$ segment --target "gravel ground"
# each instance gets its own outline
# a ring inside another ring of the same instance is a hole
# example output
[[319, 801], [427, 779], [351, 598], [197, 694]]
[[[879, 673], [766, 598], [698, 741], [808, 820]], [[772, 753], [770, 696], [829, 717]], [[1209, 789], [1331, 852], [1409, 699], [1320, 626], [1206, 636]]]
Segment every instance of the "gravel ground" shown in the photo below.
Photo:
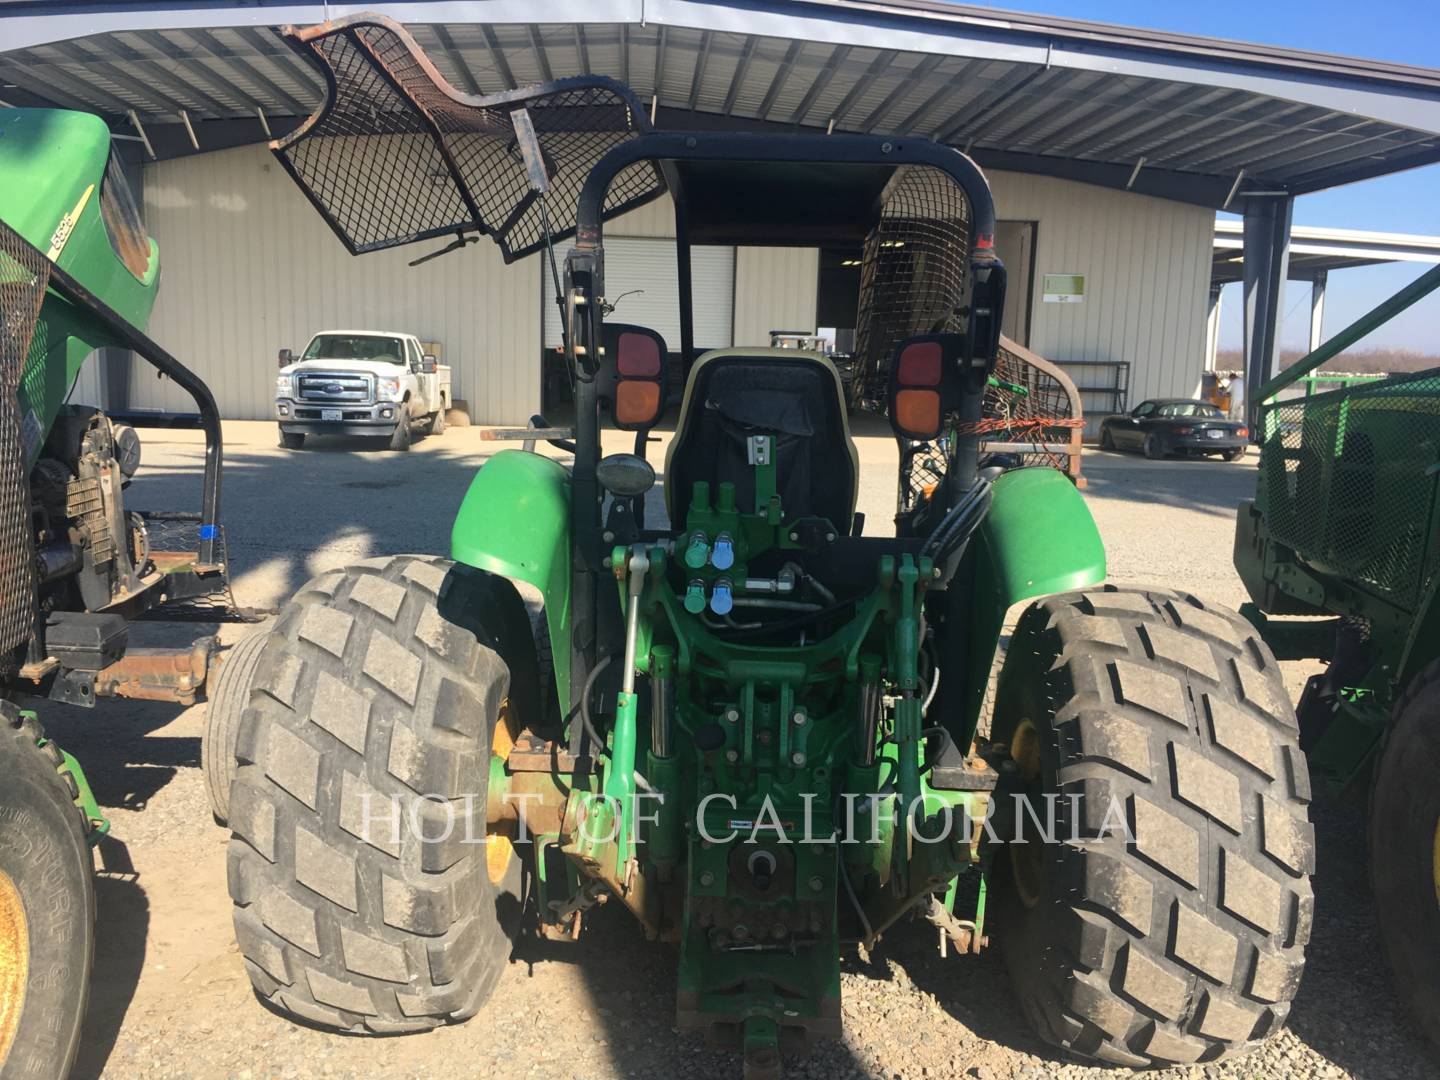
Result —
[[[41, 714], [51, 734], [80, 757], [114, 828], [101, 850], [99, 938], [92, 1001], [76, 1076], [236, 1078], [347, 1076], [393, 1078], [485, 1073], [494, 1078], [734, 1078], [739, 1062], [673, 1030], [673, 956], [647, 943], [618, 905], [597, 909], [578, 943], [524, 942], [491, 1004], [471, 1022], [424, 1035], [389, 1039], [345, 1037], [301, 1027], [269, 1012], [252, 996], [233, 943], [225, 884], [225, 833], [210, 821], [198, 759], [204, 709], [120, 701], [95, 712], [45, 704]], [[225, 511], [239, 603], [271, 609], [317, 572], [367, 556], [405, 551], [445, 552], [453, 513], [486, 449], [475, 429], [456, 428], [402, 456], [369, 451], [352, 442], [321, 443], [300, 456], [276, 450], [272, 424], [228, 423]], [[891, 1078], [1113, 1077], [1118, 1073], [1066, 1064], [1035, 1039], [1018, 1016], [998, 954], [940, 960], [928, 923], [893, 931], [870, 955], [853, 950], [843, 959], [845, 1038], [790, 1066], [789, 1076]], [[1400, 1020], [1377, 949], [1364, 861], [1363, 808], [1326, 800], [1313, 811], [1319, 841], [1315, 920], [1307, 971], [1287, 1030], [1253, 1055], [1228, 1064], [1158, 1073], [1166, 1077], [1354, 1077], [1364, 1080], [1440, 1075], [1431, 1053]], [[1244, 598], [1229, 566], [1234, 506], [1254, 488], [1253, 463], [1157, 462], [1095, 452], [1086, 458], [1090, 502], [1107, 543], [1112, 579], [1182, 588], [1234, 606]], [[132, 488], [133, 507], [177, 508], [198, 501], [201, 446], [189, 433], [148, 432], [143, 476]], [[895, 445], [886, 437], [862, 438], [862, 505], [877, 533], [893, 507]], [[147, 625], [136, 632], [137, 644], [180, 644], [197, 628]], [[1297, 667], [1286, 672], [1295, 693], [1308, 672]], [[221, 639], [233, 642], [244, 629], [226, 625]]]

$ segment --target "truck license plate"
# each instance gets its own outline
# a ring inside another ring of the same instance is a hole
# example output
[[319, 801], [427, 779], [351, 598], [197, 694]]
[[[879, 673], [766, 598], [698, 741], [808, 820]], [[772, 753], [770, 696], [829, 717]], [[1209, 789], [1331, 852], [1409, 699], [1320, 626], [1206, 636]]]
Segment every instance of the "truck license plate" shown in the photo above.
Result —
[[343, 417], [342, 410], [336, 409], [321, 409], [321, 419], [326, 422], [333, 421], [337, 422], [342, 421]]

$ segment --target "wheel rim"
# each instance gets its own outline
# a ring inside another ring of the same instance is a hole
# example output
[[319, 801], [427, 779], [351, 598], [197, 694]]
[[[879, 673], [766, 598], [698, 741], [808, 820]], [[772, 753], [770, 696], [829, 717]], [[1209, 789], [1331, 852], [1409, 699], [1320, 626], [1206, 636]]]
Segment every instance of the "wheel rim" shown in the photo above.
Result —
[[[486, 837], [486, 866], [488, 877], [492, 884], [501, 884], [507, 876], [514, 854], [514, 844], [510, 837], [502, 833], [494, 833]], [[491, 755], [502, 763], [507, 760], [515, 744], [517, 732], [513, 729], [515, 724], [507, 697], [501, 704], [492, 736]]]
[[[1027, 842], [1009, 845], [1008, 852], [1012, 876], [1019, 899], [1026, 909], [1033, 908], [1040, 900], [1044, 882], [1044, 843], [1035, 843], [1033, 837], [1026, 837]], [[1010, 754], [1020, 776], [1027, 781], [1027, 796], [1038, 792], [1041, 769], [1039, 734], [1030, 719], [1023, 719], [1013, 733], [1010, 744]]]
[[1437, 821], [1432, 842], [1432, 875], [1436, 896], [1437, 905], [1440, 905], [1440, 821]]
[[17, 886], [5, 872], [0, 871], [0, 1066], [5, 1062], [17, 1031], [23, 1009], [28, 978], [29, 943], [27, 917]]

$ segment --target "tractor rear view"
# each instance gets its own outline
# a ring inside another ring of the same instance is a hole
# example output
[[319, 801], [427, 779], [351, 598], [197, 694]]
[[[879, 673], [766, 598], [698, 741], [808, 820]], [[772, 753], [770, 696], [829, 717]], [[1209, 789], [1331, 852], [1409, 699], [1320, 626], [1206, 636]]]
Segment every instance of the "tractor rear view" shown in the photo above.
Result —
[[1262, 392], [1259, 431], [1263, 447], [1255, 499], [1240, 506], [1234, 561], [1254, 603], [1246, 612], [1282, 659], [1321, 659], [1327, 669], [1309, 680], [1298, 707], [1302, 742], [1314, 771], [1336, 789], [1354, 788], [1369, 799], [1371, 873], [1380, 937], [1401, 998], [1432, 1040], [1440, 1019], [1440, 971], [1432, 961], [1440, 944], [1440, 713], [1440, 370], [1351, 383], [1326, 392], [1293, 396], [1301, 378], [1440, 285], [1437, 267], [1272, 381]]
[[[517, 449], [498, 452], [476, 474], [455, 519], [449, 560], [428, 554], [373, 559], [315, 578], [277, 617], [244, 696], [230, 801], [229, 881], [238, 943], [257, 993], [303, 1020], [354, 1033], [417, 1031], [473, 1016], [495, 992], [521, 925], [561, 939], [581, 933], [587, 909], [612, 898], [677, 953], [677, 1025], [742, 1054], [747, 1078], [777, 1077], [784, 1055], [841, 1032], [841, 955], [915, 919], [962, 956], [999, 943], [1022, 1011], [1046, 1040], [1089, 1059], [1132, 1066], [1215, 1061], [1269, 1036], [1283, 1024], [1303, 966], [1313, 850], [1293, 715], [1271, 653], [1240, 616], [1183, 594], [1105, 585], [1105, 552], [1083, 497], [1061, 472], [980, 454], [1006, 290], [989, 184], [965, 154], [920, 139], [654, 131], [630, 90], [593, 77], [479, 98], [450, 88], [397, 23], [360, 15], [290, 34], [291, 43], [326, 72], [327, 102], [274, 152], [352, 253], [458, 234], [492, 235], [509, 261], [576, 239], [558, 284], [575, 426], [517, 433], [551, 441], [569, 460]], [[691, 245], [843, 243], [864, 247], [852, 397], [825, 355], [749, 342], [701, 353], [693, 347]], [[669, 344], [654, 329], [607, 320], [604, 237], [613, 217], [657, 198], [674, 207], [684, 393], [664, 464], [665, 521], [645, 507], [657, 471], [646, 455], [665, 406]], [[894, 528], [868, 529], [856, 506], [862, 467], [847, 416], [858, 402], [885, 414], [900, 448]], [[1022, 608], [984, 716], [1006, 613]], [[603, 426], [634, 434], [634, 453], [601, 454]], [[538, 635], [520, 588], [541, 598]]]
[[[88, 990], [95, 916], [90, 847], [108, 828], [77, 761], [44, 737], [34, 711], [22, 711], [19, 702], [53, 700], [86, 707], [113, 696], [192, 703], [204, 693], [215, 640], [204, 636], [187, 648], [130, 650], [130, 625], [140, 617], [200, 616], [209, 621], [232, 618], [219, 525], [220, 438], [218, 413], [204, 383], [143, 335], [158, 285], [159, 253], [143, 228], [103, 121], [87, 114], [50, 110], [0, 109], [0, 698], [0, 1075], [57, 1078], [67, 1074], [76, 1051]], [[193, 395], [195, 416], [117, 415], [69, 401], [86, 358], [106, 347], [131, 350]], [[191, 423], [207, 435], [202, 504], [197, 511], [127, 507], [127, 490], [141, 467], [137, 425]]]

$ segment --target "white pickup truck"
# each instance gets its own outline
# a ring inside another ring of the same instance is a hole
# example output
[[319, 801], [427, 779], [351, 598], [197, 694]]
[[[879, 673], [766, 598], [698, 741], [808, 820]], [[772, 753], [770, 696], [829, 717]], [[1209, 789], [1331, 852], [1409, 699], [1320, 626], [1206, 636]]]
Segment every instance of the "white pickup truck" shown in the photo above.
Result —
[[298, 357], [287, 348], [279, 351], [275, 409], [282, 448], [301, 449], [308, 434], [325, 434], [386, 438], [390, 450], [408, 450], [414, 424], [425, 423], [425, 434], [439, 434], [446, 427], [446, 411], [451, 405], [451, 368], [437, 363], [438, 346], [425, 346], [416, 335], [386, 331], [358, 330], [328, 330], [317, 333]]

